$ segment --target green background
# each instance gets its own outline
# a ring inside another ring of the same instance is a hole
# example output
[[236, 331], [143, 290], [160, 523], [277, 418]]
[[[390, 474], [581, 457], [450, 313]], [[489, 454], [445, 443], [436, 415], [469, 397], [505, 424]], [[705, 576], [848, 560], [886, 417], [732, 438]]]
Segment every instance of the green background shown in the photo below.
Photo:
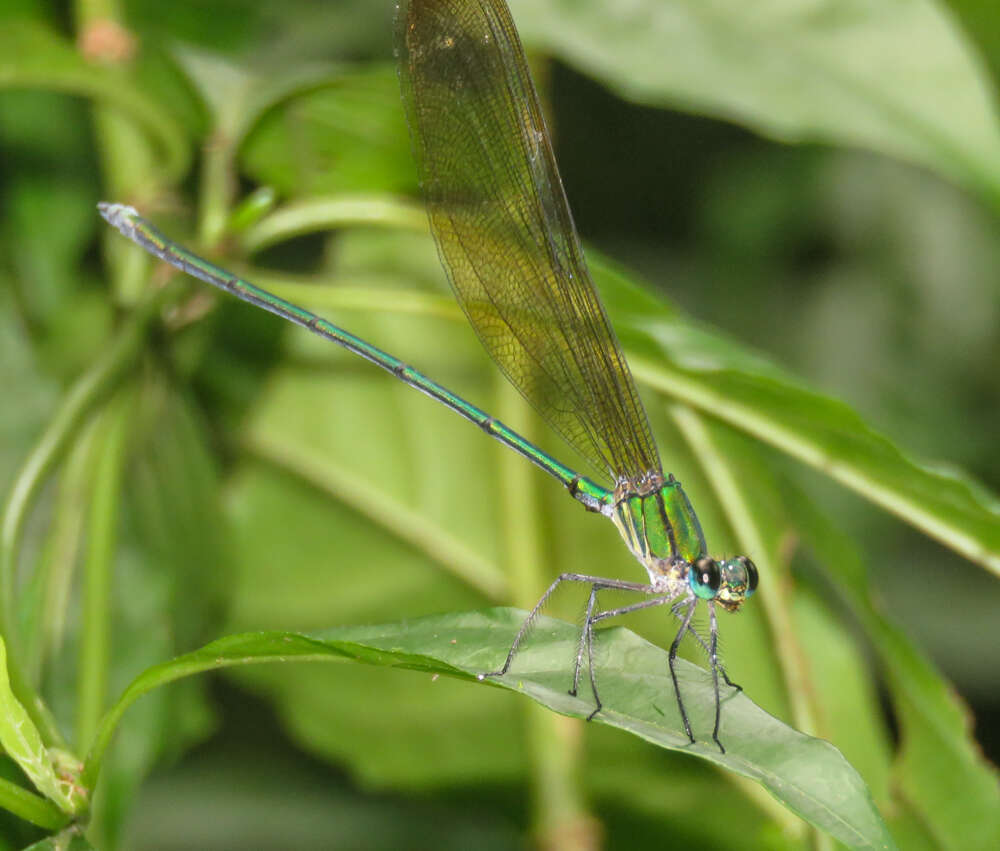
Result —
[[[587, 250], [619, 267], [597, 275], [647, 401], [667, 468], [684, 481], [714, 547], [729, 552], [747, 549], [672, 403], [677, 400], [636, 364], [656, 361], [620, 272], [677, 313], [691, 370], [731, 359], [734, 379], [778, 376], [849, 404], [867, 425], [934, 472], [966, 471], [985, 537], [998, 529], [1000, 384], [1000, 132], [995, 85], [1000, 68], [1000, 10], [969, 2], [536, 2], [511, 3], [548, 113], [567, 194]], [[144, 668], [228, 633], [262, 629], [316, 630], [533, 601], [548, 576], [572, 568], [639, 580], [615, 533], [480, 433], [364, 364], [265, 315], [195, 288], [148, 332], [125, 377], [70, 430], [66, 453], [40, 491], [24, 528], [17, 611], [27, 668], [80, 748], [95, 724], [80, 707], [106, 707]], [[426, 372], [575, 463], [501, 379], [453, 308], [423, 221], [391, 56], [392, 4], [377, 2], [17, 3], [0, 13], [0, 484], [6, 494], [69, 392], [103, 355], [159, 273], [99, 221], [97, 200], [132, 202], [167, 230], [259, 281], [318, 285], [304, 303]], [[360, 666], [264, 665], [181, 682], [146, 698], [125, 716], [103, 779], [89, 839], [104, 848], [510, 848], [540, 839], [556, 847], [825, 847], [759, 790], [613, 730], [551, 716], [516, 695], [421, 673]], [[835, 742], [864, 777], [901, 848], [994, 848], [989, 822], [940, 791], [970, 782], [912, 744], [879, 636], [843, 593], [848, 573], [967, 701], [984, 758], [1000, 755], [1000, 585], [979, 563], [878, 507], [819, 464], [809, 464], [704, 406], [714, 440], [783, 565], [761, 581], [780, 588], [810, 683], [800, 691], [781, 674], [782, 630], [758, 600], [720, 625], [727, 667], [757, 703], [798, 727], [797, 694], [812, 705], [812, 732]], [[832, 462], [871, 465], [849, 442], [861, 424], [819, 402], [785, 415], [829, 427]], [[86, 678], [87, 611], [110, 625], [103, 674]], [[1, 823], [4, 847], [19, 848], [42, 835], [10, 817]], [[997, 780], [969, 744], [959, 760], [993, 796]], [[628, 624], [663, 647], [671, 626], [653, 612]], [[745, 389], [747, 410], [782, 412], [761, 381]], [[274, 190], [287, 221], [244, 202], [261, 186]], [[907, 487], [907, 471], [888, 462], [873, 477]], [[115, 13], [135, 42], [92, 26]], [[552, 612], [573, 622], [584, 601], [569, 595]], [[110, 578], [103, 592], [81, 578], [102, 561]], [[964, 510], [945, 487], [934, 517]], [[425, 540], [385, 519], [405, 509]], [[959, 710], [932, 719], [962, 739]], [[104, 694], [80, 698], [80, 680], [104, 682]], [[104, 35], [132, 58], [108, 63]]]

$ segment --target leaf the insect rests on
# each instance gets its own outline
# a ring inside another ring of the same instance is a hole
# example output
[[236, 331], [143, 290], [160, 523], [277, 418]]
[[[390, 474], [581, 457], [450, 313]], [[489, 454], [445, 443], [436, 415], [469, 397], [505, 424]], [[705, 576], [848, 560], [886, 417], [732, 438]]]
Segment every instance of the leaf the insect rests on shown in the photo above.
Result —
[[[743, 694], [729, 689], [723, 699], [723, 733], [728, 750], [724, 755], [709, 741], [715, 700], [709, 673], [691, 664], [679, 662], [681, 688], [699, 741], [689, 745], [680, 723], [664, 651], [622, 628], [601, 631], [595, 652], [605, 708], [594, 721], [621, 728], [662, 747], [687, 752], [761, 783], [772, 795], [796, 813], [852, 848], [895, 848], [861, 778], [832, 745], [797, 732], [761, 710]], [[351, 659], [373, 665], [400, 667], [475, 681], [477, 673], [493, 669], [505, 654], [525, 613], [508, 608], [435, 616], [395, 624], [338, 628], [310, 634], [273, 632], [232, 635], [146, 671], [131, 684], [104, 721], [84, 772], [86, 782], [95, 781], [102, 756], [125, 709], [137, 698], [156, 687], [191, 674], [230, 666], [279, 661], [340, 661]], [[580, 630], [569, 623], [541, 617], [529, 643], [506, 678], [490, 683], [517, 691], [562, 714], [584, 718], [594, 709], [585, 690], [576, 698], [567, 694], [567, 659], [574, 655]]]

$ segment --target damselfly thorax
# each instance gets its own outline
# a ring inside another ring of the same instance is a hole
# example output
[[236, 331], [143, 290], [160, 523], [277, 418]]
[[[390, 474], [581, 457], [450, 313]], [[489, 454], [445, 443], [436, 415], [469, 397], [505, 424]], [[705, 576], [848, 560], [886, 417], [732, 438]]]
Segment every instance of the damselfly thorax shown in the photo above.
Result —
[[650, 473], [641, 480], [621, 483], [615, 488], [611, 518], [631, 551], [647, 571], [652, 589], [672, 597], [693, 596], [718, 602], [728, 611], [736, 611], [756, 588], [757, 574], [754, 565], [745, 556], [718, 562], [709, 556], [700, 522], [680, 482], [671, 475], [665, 478], [660, 473]]

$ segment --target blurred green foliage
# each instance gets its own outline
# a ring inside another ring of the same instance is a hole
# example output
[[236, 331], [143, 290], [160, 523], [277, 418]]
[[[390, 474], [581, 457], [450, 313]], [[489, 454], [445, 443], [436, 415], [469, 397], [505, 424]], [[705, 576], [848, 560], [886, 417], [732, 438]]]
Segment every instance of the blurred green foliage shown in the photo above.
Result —
[[[67, 747], [82, 760], [100, 717], [143, 670], [228, 633], [260, 629], [311, 630], [530, 602], [552, 574], [576, 567], [636, 578], [616, 533], [464, 423], [355, 359], [249, 308], [179, 282], [157, 292], [163, 273], [101, 224], [93, 208], [99, 198], [131, 202], [190, 244], [289, 294], [403, 358], [565, 456], [499, 377], [452, 305], [430, 239], [407, 222], [418, 193], [391, 61], [391, 4], [359, 0], [125, 2], [114, 27], [104, 3], [19, 0], [0, 9], [0, 484], [7, 496], [3, 529], [6, 640], [21, 677], [44, 696]], [[683, 480], [717, 549], [752, 552], [767, 568], [758, 602], [721, 625], [727, 666], [757, 704], [839, 747], [863, 777], [901, 849], [999, 847], [997, 778], [978, 748], [1000, 754], [998, 587], [999, 488], [1000, 213], [1000, 9], [972, 1], [737, 3], [522, 0], [511, 7], [536, 66], [570, 200], [584, 239], [633, 271], [596, 264], [609, 311], [630, 355], [669, 469]], [[386, 667], [273, 665], [181, 680], [147, 695], [124, 715], [102, 769], [87, 839], [97, 847], [512, 848], [536, 839], [555, 847], [797, 848], [828, 843], [759, 790], [699, 762], [605, 727], [562, 718], [503, 691]], [[4, 813], [0, 847], [22, 848], [46, 832]], [[654, 611], [627, 624], [664, 647], [672, 625]], [[2, 782], [32, 788], [11, 758], [3, 758]], [[976, 710], [970, 722], [932, 658]], [[557, 600], [552, 613], [574, 620], [583, 601]], [[263, 186], [278, 204], [246, 202]], [[655, 298], [634, 291], [640, 273]]]

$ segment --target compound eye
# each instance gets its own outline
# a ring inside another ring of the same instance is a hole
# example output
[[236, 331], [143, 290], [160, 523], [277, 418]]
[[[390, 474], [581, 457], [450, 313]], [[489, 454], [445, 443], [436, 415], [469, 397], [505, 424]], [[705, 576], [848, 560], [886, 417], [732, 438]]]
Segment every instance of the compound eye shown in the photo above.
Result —
[[736, 559], [743, 567], [746, 573], [747, 581], [747, 586], [746, 595], [748, 596], [754, 593], [758, 585], [758, 572], [756, 567], [752, 561], [746, 556], [741, 556]]
[[721, 583], [721, 572], [718, 564], [712, 559], [708, 557], [702, 557], [692, 565], [691, 581], [692, 589], [697, 596], [704, 599], [713, 599], [718, 593]]

